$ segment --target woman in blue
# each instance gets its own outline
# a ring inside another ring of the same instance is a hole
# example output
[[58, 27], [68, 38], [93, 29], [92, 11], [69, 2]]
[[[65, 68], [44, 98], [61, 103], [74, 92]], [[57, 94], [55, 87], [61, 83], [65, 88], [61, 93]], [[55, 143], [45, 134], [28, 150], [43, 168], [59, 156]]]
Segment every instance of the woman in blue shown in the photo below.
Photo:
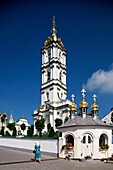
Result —
[[36, 150], [34, 157], [35, 161], [38, 159], [39, 164], [41, 161], [41, 155], [40, 146], [38, 142], [35, 142], [35, 152]]

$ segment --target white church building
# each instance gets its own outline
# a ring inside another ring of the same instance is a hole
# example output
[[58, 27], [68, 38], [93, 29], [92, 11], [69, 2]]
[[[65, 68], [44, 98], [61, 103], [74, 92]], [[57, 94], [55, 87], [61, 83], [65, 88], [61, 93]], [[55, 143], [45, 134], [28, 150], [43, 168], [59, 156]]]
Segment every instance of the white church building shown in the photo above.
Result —
[[85, 89], [82, 89], [82, 100], [80, 103], [80, 107], [79, 109], [80, 111], [78, 115], [76, 111], [77, 110], [76, 105], [74, 102], [74, 98], [72, 98], [72, 104], [70, 114], [70, 120], [65, 123], [58, 128], [60, 133], [59, 142], [59, 157], [63, 158], [70, 157], [76, 159], [82, 159], [86, 158], [95, 159], [99, 159], [111, 157], [112, 153], [112, 132], [113, 126], [111, 125], [106, 124], [100, 120], [99, 121], [98, 114], [98, 106], [96, 102], [96, 95], [93, 96], [94, 100], [94, 102], [90, 109], [92, 109], [90, 114], [87, 113], [88, 105], [88, 104], [85, 100]]
[[[54, 129], [57, 130], [55, 126], [55, 118], [59, 118], [63, 120], [63, 124], [60, 126], [58, 128], [60, 134], [59, 141], [59, 157], [63, 158], [70, 157], [76, 159], [82, 159], [86, 157], [90, 157], [92, 159], [98, 159], [110, 157], [112, 154], [112, 133], [113, 125], [105, 123], [105, 122], [99, 119], [98, 114], [98, 106], [96, 102], [96, 95], [93, 96], [94, 102], [91, 108], [91, 113], [87, 113], [88, 108], [88, 104], [85, 100], [85, 89], [82, 89], [82, 102], [81, 100], [78, 110], [74, 101], [74, 95], [72, 95], [72, 101], [68, 100], [67, 98], [66, 75], [66, 50], [62, 42], [61, 38], [57, 38], [57, 33], [55, 25], [55, 19], [53, 16], [53, 27], [51, 31], [51, 36], [48, 37], [43, 46], [41, 51], [42, 55], [42, 62], [41, 71], [42, 75], [41, 94], [41, 103], [39, 107], [34, 112], [34, 134], [37, 134], [37, 131], [35, 125], [36, 120], [42, 117], [46, 119], [44, 131], [47, 132], [47, 126], [49, 122]], [[67, 116], [69, 119], [65, 124], [64, 121]]]

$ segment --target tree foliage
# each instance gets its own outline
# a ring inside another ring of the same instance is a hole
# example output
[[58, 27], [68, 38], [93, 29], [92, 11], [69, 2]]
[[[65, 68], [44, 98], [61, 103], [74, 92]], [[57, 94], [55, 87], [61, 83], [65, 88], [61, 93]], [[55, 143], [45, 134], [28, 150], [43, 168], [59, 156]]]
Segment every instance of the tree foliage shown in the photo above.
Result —
[[27, 134], [27, 136], [33, 137], [32, 136], [34, 132], [34, 125], [30, 125], [32, 126], [28, 127]]
[[55, 121], [55, 126], [57, 127], [62, 125], [62, 119], [56, 118]]
[[9, 123], [7, 126], [7, 128], [11, 131], [14, 129], [15, 125], [14, 123]]
[[23, 131], [23, 133], [26, 128], [26, 126], [23, 122], [23, 124], [21, 124], [21, 128]]
[[44, 129], [45, 125], [45, 119], [43, 118], [39, 119], [38, 118], [35, 124], [36, 128], [39, 132], [39, 135], [41, 138], [42, 134], [42, 130]]
[[16, 128], [17, 127], [14, 127], [12, 136], [16, 136], [17, 133]]
[[53, 137], [55, 132], [54, 131], [53, 127], [51, 127], [49, 131], [49, 133], [48, 137]]
[[48, 123], [47, 125], [48, 133], [50, 131], [51, 127], [51, 123]]

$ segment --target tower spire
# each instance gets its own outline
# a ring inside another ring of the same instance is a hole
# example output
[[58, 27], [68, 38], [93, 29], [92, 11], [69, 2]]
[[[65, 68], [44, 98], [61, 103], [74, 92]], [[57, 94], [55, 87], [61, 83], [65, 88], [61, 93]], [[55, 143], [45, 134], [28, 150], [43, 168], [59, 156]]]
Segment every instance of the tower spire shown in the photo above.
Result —
[[56, 38], [56, 33], [57, 33], [56, 29], [56, 25], [55, 16], [53, 16], [52, 24], [53, 24], [52, 30], [51, 33], [52, 31], [52, 36]]
[[56, 26], [55, 17], [56, 16], [53, 16], [53, 28], [54, 30]]

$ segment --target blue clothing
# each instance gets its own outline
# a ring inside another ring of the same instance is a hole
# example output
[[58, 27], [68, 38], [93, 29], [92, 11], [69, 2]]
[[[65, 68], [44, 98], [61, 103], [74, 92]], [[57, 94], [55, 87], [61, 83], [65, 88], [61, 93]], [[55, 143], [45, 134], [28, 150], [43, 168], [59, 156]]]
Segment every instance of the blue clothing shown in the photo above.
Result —
[[37, 158], [41, 158], [41, 157], [40, 144], [39, 146], [35, 145], [35, 149], [36, 151], [34, 156], [35, 160]]

